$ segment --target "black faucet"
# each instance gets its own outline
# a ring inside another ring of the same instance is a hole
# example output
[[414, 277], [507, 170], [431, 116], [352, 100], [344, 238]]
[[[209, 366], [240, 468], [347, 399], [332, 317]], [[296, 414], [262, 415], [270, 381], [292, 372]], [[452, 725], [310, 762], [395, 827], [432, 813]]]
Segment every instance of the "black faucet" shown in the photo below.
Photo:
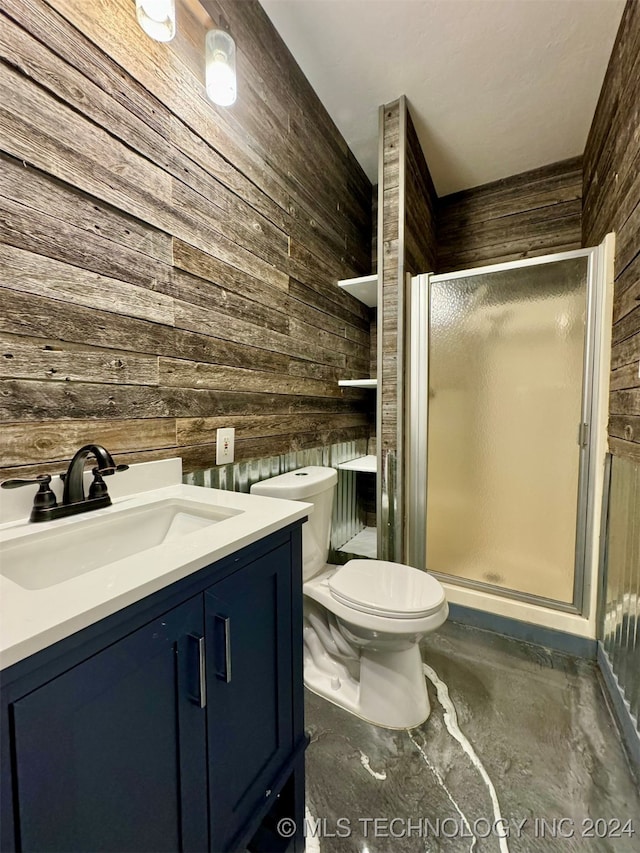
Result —
[[[72, 458], [66, 473], [59, 476], [64, 480], [64, 487], [62, 503], [58, 505], [54, 494], [50, 487], [51, 475], [40, 475], [33, 479], [14, 479], [6, 481], [1, 484], [3, 488], [16, 488], [24, 485], [35, 484], [40, 486], [36, 495], [29, 521], [36, 522], [51, 520], [108, 506], [112, 504], [103, 477], [128, 469], [128, 465], [116, 465], [111, 455], [104, 447], [94, 444], [88, 444], [79, 449]], [[92, 454], [98, 463], [92, 470], [94, 478], [89, 490], [89, 497], [85, 497], [83, 477], [85, 461]]]
[[[75, 454], [70, 463], [64, 479], [63, 505], [75, 504], [86, 500], [84, 489], [84, 465], [86, 460], [90, 455], [94, 456], [98, 463], [97, 467], [93, 469], [94, 481], [90, 489], [90, 496], [92, 491], [97, 479], [104, 487], [102, 476], [114, 474], [117, 467], [110, 453], [103, 446], [91, 444], [82, 447]], [[106, 495], [106, 485], [104, 489]]]

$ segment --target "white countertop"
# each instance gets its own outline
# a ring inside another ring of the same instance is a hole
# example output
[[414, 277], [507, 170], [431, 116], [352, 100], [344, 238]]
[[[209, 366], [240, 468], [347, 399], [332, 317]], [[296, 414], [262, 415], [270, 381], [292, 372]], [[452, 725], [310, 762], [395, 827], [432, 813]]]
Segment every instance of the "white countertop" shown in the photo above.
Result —
[[7, 667], [193, 573], [308, 515], [312, 508], [309, 504], [187, 485], [176, 484], [125, 496], [112, 498], [113, 506], [80, 515], [40, 524], [29, 523], [26, 519], [0, 525], [0, 561], [3, 544], [45, 527], [53, 531], [89, 518], [96, 518], [124, 509], [134, 509], [157, 501], [175, 498], [197, 502], [205, 506], [222, 507], [242, 512], [209, 527], [92, 570], [43, 589], [27, 589], [3, 575], [0, 562], [0, 667]]

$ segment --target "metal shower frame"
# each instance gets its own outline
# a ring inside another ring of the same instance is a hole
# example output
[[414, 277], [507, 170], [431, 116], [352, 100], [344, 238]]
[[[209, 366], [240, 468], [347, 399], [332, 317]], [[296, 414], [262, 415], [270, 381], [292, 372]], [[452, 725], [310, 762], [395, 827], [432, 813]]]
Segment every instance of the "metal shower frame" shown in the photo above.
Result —
[[580, 448], [573, 600], [570, 604], [486, 583], [433, 572], [440, 580], [525, 602], [588, 616], [591, 577], [586, 568], [592, 564], [593, 544], [588, 532], [593, 521], [598, 497], [595, 493], [594, 462], [596, 458], [598, 398], [594, 390], [601, 355], [597, 350], [596, 343], [600, 338], [602, 321], [598, 297], [603, 281], [601, 248], [595, 247], [436, 275], [427, 273], [412, 278], [409, 287], [407, 327], [409, 331], [406, 370], [408, 376], [405, 498], [406, 502], [405, 551], [409, 565], [426, 569], [426, 523], [428, 468], [428, 441], [429, 317], [431, 283], [523, 268], [583, 257], [587, 259], [586, 313], [580, 434], [578, 438]]

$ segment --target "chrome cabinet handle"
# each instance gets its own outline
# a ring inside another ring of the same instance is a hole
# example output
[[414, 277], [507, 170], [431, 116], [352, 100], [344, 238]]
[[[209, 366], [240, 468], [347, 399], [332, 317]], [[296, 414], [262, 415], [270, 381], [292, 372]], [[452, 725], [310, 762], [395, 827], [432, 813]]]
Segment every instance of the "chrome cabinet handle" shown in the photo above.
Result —
[[205, 641], [205, 637], [193, 634], [188, 634], [189, 638], [196, 641], [198, 649], [198, 695], [189, 697], [203, 710], [206, 706], [207, 700], [206, 687]]
[[224, 670], [216, 669], [216, 677], [228, 683], [231, 681], [231, 648], [230, 625], [230, 617], [225, 617], [215, 613], [214, 618], [218, 623], [222, 625], [224, 640]]

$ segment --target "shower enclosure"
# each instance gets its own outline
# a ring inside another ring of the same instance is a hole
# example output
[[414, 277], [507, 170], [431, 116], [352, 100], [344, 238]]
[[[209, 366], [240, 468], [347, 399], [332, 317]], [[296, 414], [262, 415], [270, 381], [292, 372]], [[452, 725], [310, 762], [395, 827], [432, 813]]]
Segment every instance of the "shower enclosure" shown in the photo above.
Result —
[[585, 563], [590, 557], [590, 538], [586, 535], [594, 501], [589, 460], [593, 397], [595, 297], [598, 249], [589, 249], [447, 274], [419, 276], [411, 281], [409, 369], [409, 423], [407, 469], [407, 553], [410, 564], [427, 569], [445, 581], [576, 613], [582, 612], [585, 598]]

